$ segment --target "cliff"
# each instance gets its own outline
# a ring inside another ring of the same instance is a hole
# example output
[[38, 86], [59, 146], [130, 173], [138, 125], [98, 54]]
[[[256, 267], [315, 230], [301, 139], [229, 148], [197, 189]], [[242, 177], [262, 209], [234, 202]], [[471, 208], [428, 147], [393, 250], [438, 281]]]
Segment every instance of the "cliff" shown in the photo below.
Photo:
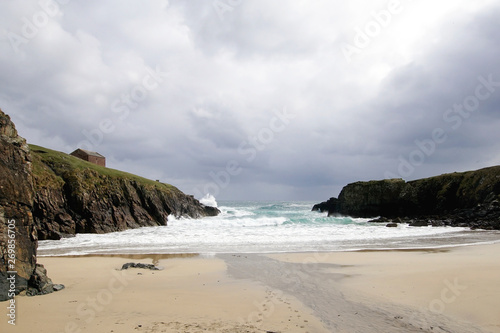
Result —
[[[33, 202], [33, 188], [31, 159], [28, 145], [25, 140], [19, 136], [14, 125], [8, 116], [0, 110], [0, 301], [11, 299], [13, 295], [25, 290], [30, 294], [46, 293], [54, 291], [52, 283], [46, 276], [44, 267], [36, 264], [37, 236], [35, 225], [32, 214]], [[14, 278], [7, 281], [7, 277]], [[63, 288], [59, 284], [56, 288]], [[11, 285], [10, 281], [16, 282]]]
[[35, 192], [33, 214], [39, 240], [56, 239], [77, 233], [104, 233], [148, 226], [167, 225], [168, 216], [199, 218], [205, 216], [215, 216], [220, 212], [217, 208], [209, 207], [202, 204], [192, 196], [186, 195], [174, 186], [154, 181], [116, 170], [95, 165], [64, 153], [37, 146], [31, 144], [33, 163]]
[[103, 233], [147, 226], [166, 225], [169, 215], [194, 218], [217, 215], [220, 211], [216, 208], [205, 206], [193, 197], [186, 195], [174, 186], [153, 181], [127, 173], [95, 165], [66, 154], [37, 146], [28, 146], [25, 139], [19, 136], [16, 129], [9, 116], [0, 111], [0, 301], [11, 300], [13, 295], [25, 290], [27, 295], [46, 294], [65, 287], [61, 285], [56, 285], [47, 277], [45, 267], [36, 263], [37, 239], [58, 239], [63, 236], [78, 233]]
[[344, 187], [334, 205], [325, 202], [316, 206], [315, 210], [328, 211], [330, 215], [338, 214], [356, 217], [371, 217], [380, 216], [390, 219], [404, 220], [417, 225], [425, 225], [430, 224], [437, 225], [468, 226], [473, 228], [494, 229], [500, 230], [500, 165], [475, 171], [448, 174], [407, 182], [401, 179], [395, 179], [352, 183]]

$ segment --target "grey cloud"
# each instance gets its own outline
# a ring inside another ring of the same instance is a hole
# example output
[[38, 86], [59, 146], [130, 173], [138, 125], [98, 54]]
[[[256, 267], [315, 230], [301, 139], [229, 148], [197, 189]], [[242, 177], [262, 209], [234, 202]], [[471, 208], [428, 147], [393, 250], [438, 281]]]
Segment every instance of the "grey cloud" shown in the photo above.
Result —
[[[394, 41], [386, 39], [409, 12], [404, 12], [349, 65], [343, 56], [339, 45], [353, 36], [353, 26], [363, 25], [372, 10], [379, 10], [387, 5], [385, 1], [371, 2], [359, 0], [348, 4], [323, 0], [305, 5], [299, 1], [243, 1], [220, 18], [211, 1], [152, 1], [145, 4], [125, 1], [72, 3], [60, 7], [60, 13], [16, 54], [4, 36], [0, 44], [0, 107], [12, 116], [28, 141], [68, 152], [91, 135], [98, 141], [94, 148], [107, 156], [111, 167], [170, 182], [191, 194], [214, 181], [212, 174], [224, 171], [229, 161], [236, 161], [242, 169], [219, 193], [220, 199], [285, 199], [320, 200], [336, 194], [347, 182], [383, 178], [387, 172], [397, 173], [401, 157], [407, 159], [420, 148], [415, 141], [432, 139], [433, 129], [442, 128], [446, 136], [413, 172], [402, 176], [408, 179], [499, 164], [500, 86], [468, 118], [444, 117], [447, 110], [474, 93], [480, 76], [500, 82], [499, 5], [494, 3], [477, 11], [466, 10], [465, 1], [450, 6], [448, 14], [431, 29], [422, 22], [423, 38], [415, 41], [406, 61], [396, 54], [399, 44], [412, 37], [410, 31], [402, 31]], [[113, 103], [139, 86], [150, 68], [166, 73], [161, 83], [126, 112], [114, 110]], [[23, 16], [29, 17], [38, 7], [38, 1], [0, 4], [0, 31], [20, 31]], [[269, 121], [285, 107], [296, 116], [259, 149], [249, 142], [271, 126]], [[103, 134], [99, 127], [104, 120], [110, 120], [113, 130]], [[385, 75], [375, 75], [377, 68], [389, 68]], [[430, 2], [420, 2], [419, 6], [431, 6]]]

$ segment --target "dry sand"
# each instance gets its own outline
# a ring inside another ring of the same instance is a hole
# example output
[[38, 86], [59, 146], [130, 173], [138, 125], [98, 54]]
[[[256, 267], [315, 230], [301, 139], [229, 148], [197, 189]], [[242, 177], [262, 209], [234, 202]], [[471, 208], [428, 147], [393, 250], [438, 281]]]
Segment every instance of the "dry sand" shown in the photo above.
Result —
[[[311, 312], [293, 297], [251, 281], [231, 279], [227, 276], [225, 263], [222, 259], [201, 257], [161, 259], [157, 257], [139, 256], [145, 259], [112, 257], [44, 257], [38, 259], [47, 269], [50, 277], [56, 283], [64, 283], [66, 288], [61, 291], [47, 295], [34, 297], [18, 296], [16, 326], [8, 325], [5, 318], [0, 324], [0, 332], [38, 332], [42, 333], [83, 332], [99, 333], [104, 332], [256, 332], [328, 332]], [[165, 268], [159, 272], [136, 268], [118, 271], [125, 262], [157, 263]]]
[[[121, 257], [44, 257], [39, 259], [55, 283], [65, 283], [66, 289], [49, 295], [33, 297], [17, 296], [16, 326], [8, 325], [6, 315], [0, 323], [0, 332], [121, 332], [377, 332], [465, 332], [500, 332], [500, 243], [495, 245], [463, 247], [444, 250], [412, 251], [380, 251], [259, 255], [220, 255], [216, 257], [148, 255]], [[165, 268], [159, 272], [141, 269], [117, 270], [126, 262], [156, 263]]]

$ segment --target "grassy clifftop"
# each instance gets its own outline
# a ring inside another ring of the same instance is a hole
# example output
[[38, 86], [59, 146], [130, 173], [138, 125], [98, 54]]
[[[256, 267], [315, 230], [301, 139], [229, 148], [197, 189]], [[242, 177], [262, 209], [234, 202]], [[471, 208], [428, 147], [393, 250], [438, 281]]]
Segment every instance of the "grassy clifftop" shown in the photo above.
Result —
[[219, 210], [202, 204], [192, 196], [185, 194], [174, 186], [147, 179], [125, 172], [96, 165], [67, 154], [31, 144], [31, 149], [35, 195], [33, 213], [39, 239], [58, 239], [65, 235], [79, 233], [105, 233], [146, 226], [166, 225], [169, 215], [194, 218], [217, 215]]
[[83, 160], [68, 154], [39, 146], [30, 144], [29, 146], [32, 153], [33, 172], [39, 181], [35, 186], [47, 186], [54, 185], [54, 181], [59, 183], [64, 182], [61, 175], [71, 171], [91, 170], [101, 175], [117, 179], [124, 179], [134, 181], [140, 184], [154, 187], [161, 190], [165, 190], [180, 191], [173, 185], [162, 183], [138, 176], [133, 174], [118, 170], [100, 166]]

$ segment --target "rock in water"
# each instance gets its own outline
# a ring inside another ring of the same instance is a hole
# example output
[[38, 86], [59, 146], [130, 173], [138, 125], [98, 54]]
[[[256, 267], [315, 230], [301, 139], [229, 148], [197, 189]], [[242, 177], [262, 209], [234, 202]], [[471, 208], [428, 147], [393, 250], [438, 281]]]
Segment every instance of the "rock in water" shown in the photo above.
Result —
[[312, 211], [325, 212], [334, 212], [338, 210], [338, 199], [333, 197], [328, 200], [324, 202], [317, 204], [313, 205]]

